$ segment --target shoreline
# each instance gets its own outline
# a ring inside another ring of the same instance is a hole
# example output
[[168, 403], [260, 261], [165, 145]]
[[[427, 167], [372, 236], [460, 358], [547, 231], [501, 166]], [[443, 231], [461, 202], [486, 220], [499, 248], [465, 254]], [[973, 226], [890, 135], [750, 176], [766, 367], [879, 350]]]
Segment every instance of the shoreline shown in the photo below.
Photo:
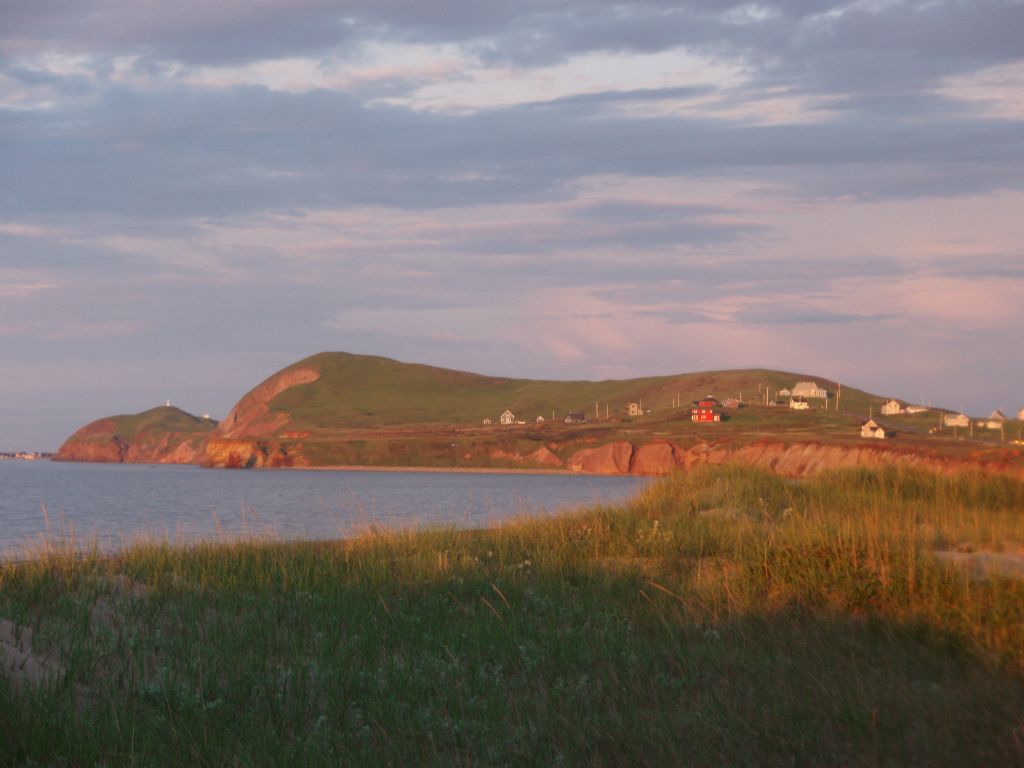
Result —
[[[54, 463], [81, 464], [148, 466], [154, 467], [165, 466], [192, 467], [196, 468], [223, 471], [245, 471], [268, 472], [291, 471], [338, 471], [392, 473], [440, 473], [550, 475], [601, 477], [619, 477], [632, 476], [628, 473], [603, 473], [571, 470], [562, 468], [492, 467], [450, 467], [387, 465], [333, 465], [262, 467], [231, 467], [209, 466], [199, 463], [169, 462], [133, 462], [90, 461], [75, 459], [54, 459]], [[638, 477], [645, 477], [649, 475], [634, 475]]]
[[523, 468], [454, 467], [408, 466], [354, 465], [319, 465], [317, 466], [285, 467], [273, 467], [253, 468], [259, 471], [286, 471], [290, 470], [307, 471], [339, 471], [393, 473], [447, 473], [470, 474], [511, 474], [534, 475], [579, 475], [593, 477], [604, 477], [608, 475], [563, 469]]

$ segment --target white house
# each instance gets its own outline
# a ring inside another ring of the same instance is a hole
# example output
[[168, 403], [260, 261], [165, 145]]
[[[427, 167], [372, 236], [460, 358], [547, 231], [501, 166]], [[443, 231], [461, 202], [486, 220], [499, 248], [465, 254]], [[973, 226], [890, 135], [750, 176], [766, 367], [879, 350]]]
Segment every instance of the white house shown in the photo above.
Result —
[[1024, 407], [1017, 412], [1016, 419], [1024, 421]]
[[995, 409], [990, 415], [984, 426], [990, 429], [1001, 429], [1005, 426], [1006, 417], [999, 409]]
[[862, 438], [869, 438], [884, 439], [892, 437], [892, 433], [888, 432], [873, 419], [869, 419], [862, 423], [860, 433]]
[[545, 422], [545, 419], [543, 415], [540, 415], [535, 419], [535, 423], [540, 424]]
[[516, 423], [515, 415], [511, 411], [506, 409], [500, 416], [499, 420], [502, 425], [511, 425]]
[[627, 408], [627, 412], [629, 417], [639, 416], [643, 414], [642, 407], [639, 403], [635, 402], [629, 402]]
[[823, 399], [827, 399], [829, 393], [824, 389], [819, 387], [815, 381], [802, 381], [793, 386], [789, 393], [791, 397], [816, 398]]
[[882, 405], [881, 410], [882, 415], [897, 415], [905, 411], [904, 410], [902, 405], [898, 400], [892, 399]]
[[946, 427], [968, 427], [970, 423], [969, 419], [966, 415], [961, 413], [962, 414], [945, 414], [943, 422]]

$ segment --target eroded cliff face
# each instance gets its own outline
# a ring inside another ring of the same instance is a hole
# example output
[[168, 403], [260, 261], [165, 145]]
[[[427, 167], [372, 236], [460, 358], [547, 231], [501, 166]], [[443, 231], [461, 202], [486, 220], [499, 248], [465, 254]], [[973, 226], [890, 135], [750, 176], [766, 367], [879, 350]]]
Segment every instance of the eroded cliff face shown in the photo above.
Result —
[[615, 442], [603, 445], [599, 447], [579, 450], [569, 460], [568, 465], [573, 471], [600, 474], [630, 474], [634, 452], [634, 446], [627, 442]]
[[[565, 448], [554, 443], [529, 451], [497, 447], [479, 446], [483, 463], [474, 464], [472, 451], [465, 454], [463, 466], [501, 466], [542, 469], [564, 469], [585, 474], [659, 476], [708, 464], [736, 463], [761, 468], [787, 477], [803, 477], [834, 469], [896, 465], [946, 471], [975, 467], [984, 471], [1007, 472], [1024, 477], [1024, 459], [1006, 461], [978, 458], [941, 456], [910, 448], [868, 445], [762, 441], [748, 444], [704, 443], [686, 448], [664, 438], [641, 443], [617, 441], [577, 450], [563, 460]], [[205, 463], [210, 466], [235, 468], [300, 467], [313, 465], [303, 453], [303, 436], [283, 433], [291, 438], [211, 438], [207, 445]], [[381, 465], [380, 456], [365, 455], [354, 446], [343, 463]], [[438, 466], [452, 466], [445, 461]]]
[[623, 442], [577, 451], [567, 463], [572, 471], [607, 474], [661, 475], [706, 464], [736, 463], [762, 468], [788, 477], [806, 477], [826, 470], [861, 467], [875, 468], [890, 465], [911, 466], [948, 472], [973, 466], [987, 471], [1008, 472], [1024, 477], [1024, 468], [1006, 462], [984, 461], [938, 456], [912, 450], [874, 446], [831, 445], [814, 442], [787, 443], [764, 441], [738, 446], [708, 443], [683, 448], [669, 441], [659, 440], [637, 446]]
[[301, 447], [285, 444], [272, 440], [212, 438], [207, 444], [203, 461], [204, 466], [227, 468], [281, 468], [310, 466], [309, 462], [301, 453]]
[[218, 427], [214, 436], [214, 440], [254, 438], [262, 439], [280, 429], [287, 424], [287, 416], [283, 414], [270, 414], [269, 403], [278, 395], [291, 387], [315, 381], [320, 377], [319, 371], [311, 367], [305, 367], [285, 371], [268, 379], [246, 394], [235, 406]]
[[291, 387], [316, 381], [321, 374], [313, 367], [303, 367], [285, 371], [268, 379], [244, 396], [221, 423], [206, 445], [202, 462], [205, 466], [232, 468], [251, 468], [307, 466], [309, 462], [301, 455], [301, 448], [292, 441], [282, 441], [282, 429], [288, 425], [287, 415], [270, 413], [269, 403], [278, 395]]

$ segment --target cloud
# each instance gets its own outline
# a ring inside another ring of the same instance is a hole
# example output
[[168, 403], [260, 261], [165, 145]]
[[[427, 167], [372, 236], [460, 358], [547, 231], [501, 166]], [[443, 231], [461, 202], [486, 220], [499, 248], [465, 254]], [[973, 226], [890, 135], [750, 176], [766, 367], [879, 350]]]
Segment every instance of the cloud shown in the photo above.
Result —
[[9, 299], [17, 299], [30, 297], [37, 293], [51, 290], [58, 287], [58, 283], [49, 279], [46, 275], [37, 271], [13, 269], [0, 267], [0, 298]]
[[947, 195], [1020, 187], [1024, 176], [1023, 131], [1016, 122], [949, 119], [933, 120], [924, 128], [912, 119], [875, 122], [853, 119], [818, 125], [750, 126], [706, 118], [655, 117], [644, 119], [594, 113], [586, 103], [538, 117], [533, 107], [513, 107], [460, 117], [419, 113], [396, 107], [367, 107], [353, 97], [322, 91], [299, 94], [275, 93], [260, 89], [235, 89], [224, 93], [182, 92], [151, 94], [111, 91], [96, 102], [61, 113], [0, 113], [7, 168], [23, 183], [0, 191], [0, 216], [16, 218], [63, 212], [145, 217], [223, 216], [263, 210], [353, 205], [382, 205], [409, 208], [561, 197], [566, 185], [597, 174], [656, 176], [763, 176], [804, 195], [873, 198]]

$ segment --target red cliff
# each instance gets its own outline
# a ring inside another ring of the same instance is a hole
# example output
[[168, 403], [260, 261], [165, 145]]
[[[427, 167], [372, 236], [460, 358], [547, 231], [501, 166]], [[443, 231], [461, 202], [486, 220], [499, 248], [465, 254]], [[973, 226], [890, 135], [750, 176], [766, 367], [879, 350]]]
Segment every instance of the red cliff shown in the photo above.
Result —
[[162, 406], [139, 414], [114, 416], [95, 421], [81, 428], [65, 441], [54, 458], [58, 461], [82, 461], [86, 462], [199, 464], [205, 459], [207, 440], [217, 426], [217, 422], [195, 416], [172, 406]]

